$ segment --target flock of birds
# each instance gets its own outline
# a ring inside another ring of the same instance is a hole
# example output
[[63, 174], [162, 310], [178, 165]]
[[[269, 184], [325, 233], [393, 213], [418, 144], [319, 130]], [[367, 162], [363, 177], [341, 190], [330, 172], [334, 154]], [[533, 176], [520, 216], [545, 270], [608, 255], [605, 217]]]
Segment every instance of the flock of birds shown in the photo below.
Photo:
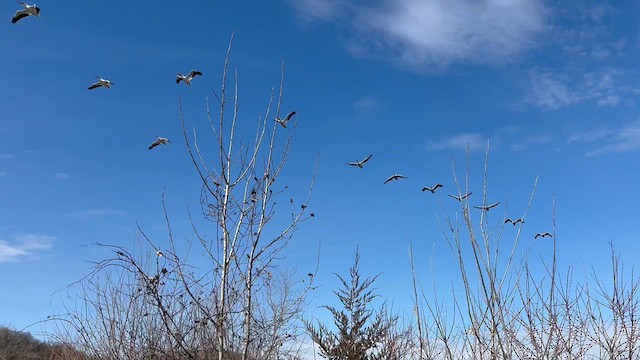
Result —
[[[17, 11], [12, 19], [12, 23], [16, 23], [21, 20], [30, 16], [40, 17], [40, 9], [36, 4], [30, 5], [20, 1], [18, 2], [23, 8]], [[176, 84], [184, 83], [189, 86], [195, 77], [204, 75], [201, 71], [192, 70], [186, 76], [178, 72], [176, 76]], [[87, 90], [93, 90], [102, 87], [108, 89], [115, 84], [111, 81], [96, 75], [96, 78], [99, 80], [89, 86]], [[297, 112], [291, 111], [283, 118], [276, 117], [274, 120], [283, 127], [286, 128], [288, 123]], [[160, 145], [166, 145], [171, 143], [169, 139], [164, 137], [156, 136], [156, 140], [152, 142], [148, 149], [150, 150]], [[348, 165], [362, 169], [367, 162], [372, 158], [371, 154], [361, 160], [347, 163]], [[479, 205], [473, 207], [487, 212], [498, 206], [500, 202], [487, 205]], [[432, 186], [424, 186], [421, 191], [428, 191], [435, 195], [436, 190], [444, 186], [438, 183]], [[401, 174], [393, 174], [384, 181], [384, 184], [394, 181], [408, 178]], [[461, 203], [473, 193], [469, 192], [465, 194], [457, 196], [449, 194], [447, 195]], [[524, 219], [514, 219], [506, 218], [504, 223], [510, 223], [515, 226], [518, 224], [524, 224]], [[553, 237], [549, 232], [535, 234], [535, 239], [542, 237]]]
[[[21, 20], [30, 16], [40, 17], [40, 9], [36, 4], [30, 5], [20, 1], [18, 2], [22, 7], [22, 9], [17, 10], [12, 19], [12, 23], [14, 24]], [[189, 74], [185, 75], [177, 72], [176, 79], [176, 83], [178, 84], [182, 82], [190, 86], [194, 77], [203, 75], [201, 71], [192, 70]], [[96, 75], [97, 81], [91, 84], [88, 88], [88, 90], [93, 90], [99, 88], [111, 89], [111, 86], [116, 84], [109, 80]], [[156, 140], [152, 142], [148, 149], [150, 150], [160, 145], [166, 145], [171, 142], [168, 138], [164, 137], [156, 136]], [[288, 121], [290, 116], [285, 120]], [[282, 125], [286, 127], [286, 123]]]
[[[347, 165], [362, 169], [367, 162], [372, 158], [372, 153], [361, 160], [347, 163]], [[496, 207], [501, 203], [499, 201], [492, 204], [484, 205], [476, 205], [474, 208], [487, 212]], [[442, 184], [438, 183], [432, 186], [426, 186], [422, 188], [422, 192], [428, 191], [435, 195], [436, 190], [444, 187]], [[465, 195], [457, 195], [448, 194], [448, 196], [462, 203], [473, 193], [468, 191]], [[384, 185], [392, 181], [396, 180], [406, 179], [407, 177], [401, 174], [396, 173], [387, 178], [384, 182]], [[522, 218], [516, 219], [506, 218], [504, 222], [505, 224], [510, 223], [515, 226], [518, 224], [524, 224], [524, 220]], [[548, 237], [554, 237], [550, 232], [542, 232], [535, 235], [534, 239]]]

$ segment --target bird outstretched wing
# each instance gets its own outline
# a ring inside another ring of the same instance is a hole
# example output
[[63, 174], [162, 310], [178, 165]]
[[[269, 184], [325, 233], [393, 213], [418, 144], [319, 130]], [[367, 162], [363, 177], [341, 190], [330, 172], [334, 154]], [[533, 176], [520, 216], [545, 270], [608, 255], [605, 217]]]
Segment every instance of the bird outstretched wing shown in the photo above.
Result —
[[29, 14], [24, 10], [20, 10], [18, 11], [17, 11], [12, 19], [12, 23], [14, 24], [18, 22], [20, 20], [24, 18], [29, 16]]

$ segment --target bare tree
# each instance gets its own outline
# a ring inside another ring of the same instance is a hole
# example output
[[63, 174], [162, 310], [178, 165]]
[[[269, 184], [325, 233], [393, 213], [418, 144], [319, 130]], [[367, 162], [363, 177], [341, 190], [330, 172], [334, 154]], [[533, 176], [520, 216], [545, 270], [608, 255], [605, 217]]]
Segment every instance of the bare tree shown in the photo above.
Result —
[[[207, 119], [214, 141], [204, 146], [195, 127], [189, 131], [179, 98], [180, 122], [188, 153], [201, 184], [200, 203], [206, 226], [190, 215], [194, 241], [189, 242], [187, 249], [175, 239], [163, 194], [162, 200], [169, 241], [161, 245], [138, 227], [142, 251], [136, 255], [124, 247], [98, 244], [111, 249], [113, 256], [97, 263], [90, 273], [80, 283], [83, 289], [80, 309], [69, 307], [70, 314], [63, 320], [80, 335], [75, 339], [83, 345], [83, 350], [102, 358], [115, 359], [161, 358], [174, 359], [259, 359], [292, 357], [301, 350], [293, 345], [303, 333], [296, 325], [305, 304], [304, 299], [311, 287], [313, 277], [299, 276], [276, 267], [286, 255], [284, 251], [301, 222], [313, 217], [307, 210], [313, 184], [311, 179], [308, 192], [292, 213], [277, 217], [276, 199], [288, 191], [288, 187], [278, 181], [286, 163], [296, 126], [284, 127], [272, 120], [272, 112], [279, 116], [282, 106], [284, 87], [284, 69], [278, 94], [272, 93], [264, 114], [259, 119], [253, 141], [241, 143], [238, 80], [236, 72], [232, 94], [228, 94], [228, 71], [233, 35], [224, 62], [220, 96], [213, 92], [219, 112], [214, 116], [207, 98]], [[199, 248], [205, 259], [193, 260], [187, 255], [192, 247]], [[277, 218], [282, 227], [277, 228], [269, 224]]]

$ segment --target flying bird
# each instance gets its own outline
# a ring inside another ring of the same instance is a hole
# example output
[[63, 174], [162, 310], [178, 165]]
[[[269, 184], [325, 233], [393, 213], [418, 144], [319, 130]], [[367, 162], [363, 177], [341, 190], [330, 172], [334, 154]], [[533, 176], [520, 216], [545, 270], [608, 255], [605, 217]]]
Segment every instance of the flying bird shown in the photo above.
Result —
[[177, 73], [176, 79], [176, 83], [179, 84], [181, 80], [182, 81], [186, 84], [190, 86], [193, 78], [198, 75], [203, 76], [202, 72], [193, 70], [186, 76], [179, 73]]
[[297, 112], [293, 111], [289, 113], [288, 113], [284, 119], [283, 119], [276, 117], [274, 120], [284, 127], [285, 129], [288, 122], [296, 113]]
[[169, 143], [171, 143], [169, 139], [167, 138], [157, 136], [157, 139], [150, 145], [148, 149], [150, 150], [159, 145], [166, 145]]
[[387, 180], [383, 183], [386, 184], [393, 180], [406, 179], [406, 176], [399, 174], [393, 174], [393, 175], [386, 179]]
[[452, 198], [461, 202], [473, 193], [471, 192], [469, 192], [464, 195], [460, 196], [456, 196], [449, 194], [448, 196]]
[[363, 165], [373, 156], [371, 155], [370, 155], [365, 158], [359, 161], [353, 162], [349, 162], [348, 165], [352, 166], [356, 166], [360, 168], [363, 168]]
[[518, 219], [514, 220], [509, 218], [507, 218], [504, 223], [510, 223], [514, 225], [514, 226], [518, 224], [519, 223], [524, 223], [524, 220], [522, 219]]
[[40, 9], [36, 4], [30, 5], [27, 4], [23, 2], [18, 1], [18, 4], [22, 5], [24, 9], [16, 11], [16, 12], [12, 20], [13, 25], [23, 18], [30, 16], [34, 16], [39, 17]]
[[535, 239], [539, 238], [537, 237], [541, 237], [543, 238], [549, 236], [547, 237], [552, 237], [552, 235], [548, 232], [544, 232], [546, 233], [537, 233], [534, 238]]
[[104, 87], [108, 89], [110, 89], [112, 84], [113, 85], [115, 84], [113, 83], [109, 80], [104, 79], [99, 76], [96, 75], [96, 76], [99, 80], [91, 85], [88, 89], [88, 90], [92, 90], [97, 88], [100, 87]]
[[499, 205], [500, 203], [501, 202], [496, 202], [496, 203], [489, 205], [477, 206], [475, 206], [473, 207], [484, 211], [488, 211], [493, 208]]
[[435, 193], [435, 190], [444, 186], [441, 184], [437, 184], [432, 187], [428, 187], [428, 186], [422, 188], [422, 191], [430, 191], [431, 193]]

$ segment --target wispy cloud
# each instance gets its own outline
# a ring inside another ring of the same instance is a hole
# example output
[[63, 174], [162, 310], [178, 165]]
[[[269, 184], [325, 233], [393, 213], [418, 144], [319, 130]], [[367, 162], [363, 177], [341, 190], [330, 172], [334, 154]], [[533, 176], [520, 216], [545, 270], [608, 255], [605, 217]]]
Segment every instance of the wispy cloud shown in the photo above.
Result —
[[15, 155], [10, 153], [3, 153], [1, 154], [0, 155], [0, 159], [10, 159], [15, 157]]
[[625, 72], [619, 69], [604, 68], [594, 71], [584, 71], [580, 69], [571, 67], [560, 71], [548, 69], [535, 68], [529, 71], [532, 91], [531, 102], [538, 106], [552, 110], [589, 101], [594, 102], [599, 106], [605, 106], [614, 107], [620, 104], [624, 97], [633, 92], [631, 88], [621, 85]]
[[434, 150], [438, 151], [443, 150], [455, 150], [466, 151], [468, 146], [470, 151], [477, 151], [486, 149], [488, 138], [478, 133], [463, 133], [438, 141], [428, 143], [427, 148], [430, 150]]
[[13, 241], [0, 240], [0, 263], [14, 262], [18, 262], [28, 258], [34, 257], [38, 253], [42, 252], [51, 248], [56, 238], [50, 236], [30, 234], [22, 234], [13, 238]]
[[585, 153], [585, 156], [589, 157], [609, 153], [619, 153], [636, 151], [640, 151], [640, 121], [635, 121], [617, 129], [603, 128], [602, 127], [582, 132], [577, 132], [570, 135], [568, 141], [570, 143], [599, 143], [598, 147]]
[[511, 151], [523, 151], [531, 146], [540, 145], [548, 143], [552, 140], [552, 136], [547, 134], [543, 134], [539, 135], [529, 135], [525, 137], [519, 142], [510, 146]]
[[71, 175], [67, 173], [63, 172], [59, 172], [55, 174], [54, 173], [54, 178], [58, 180], [69, 180], [71, 177]]
[[295, 10], [304, 17], [320, 21], [331, 21], [348, 28], [352, 36], [348, 48], [358, 55], [382, 57], [392, 60], [398, 60], [420, 70], [442, 69], [453, 63], [482, 63], [505, 62], [535, 44], [536, 37], [546, 29], [546, 9], [542, 0], [489, 0], [479, 1], [457, 0], [383, 0], [369, 3], [343, 0], [301, 0], [291, 2]]
[[110, 209], [103, 208], [99, 209], [92, 209], [80, 211], [68, 214], [68, 216], [78, 219], [85, 220], [101, 218], [108, 217], [120, 217], [129, 215], [125, 211], [116, 209]]
[[378, 108], [378, 101], [371, 97], [363, 97], [354, 102], [353, 106], [354, 110], [361, 111], [369, 111]]
[[340, 16], [347, 4], [347, 0], [289, 0], [289, 4], [295, 9], [298, 15], [306, 21], [330, 21], [335, 19]]
[[567, 141], [569, 143], [580, 143], [591, 142], [606, 138], [610, 136], [615, 134], [615, 131], [607, 128], [600, 127], [585, 131], [571, 133]]
[[603, 107], [615, 107], [633, 100], [637, 79], [637, 73], [633, 67], [622, 65], [634, 60], [624, 61], [630, 47], [630, 41], [615, 30], [619, 11], [612, 5], [593, 2], [565, 2], [555, 5], [553, 10], [555, 19], [551, 36], [545, 48], [546, 56], [538, 61], [539, 65], [528, 70], [531, 90], [530, 102], [537, 106], [551, 110], [588, 103]]

